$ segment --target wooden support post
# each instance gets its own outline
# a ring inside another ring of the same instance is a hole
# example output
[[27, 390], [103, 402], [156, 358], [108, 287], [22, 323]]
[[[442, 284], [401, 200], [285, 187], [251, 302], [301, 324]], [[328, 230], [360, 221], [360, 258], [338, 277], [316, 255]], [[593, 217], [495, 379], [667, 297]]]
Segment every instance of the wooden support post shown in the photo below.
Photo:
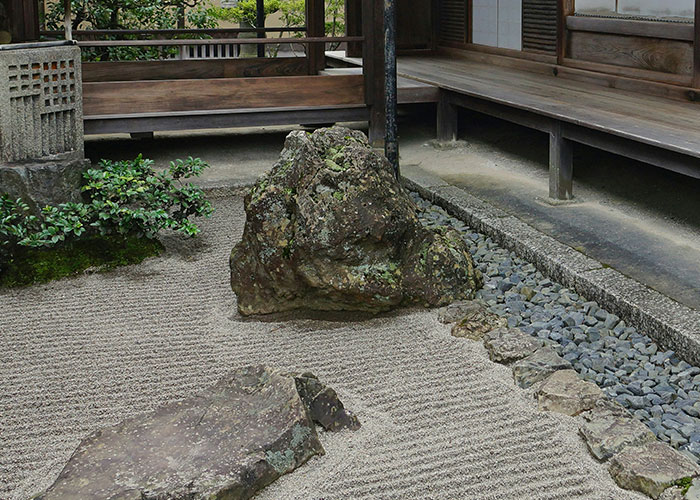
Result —
[[39, 38], [39, 26], [38, 3], [33, 1], [13, 0], [9, 0], [4, 2], [7, 11], [6, 13], [9, 19], [11, 37], [13, 42], [26, 42], [37, 41]]
[[73, 40], [72, 31], [72, 19], [71, 4], [71, 0], [64, 0], [64, 20], [65, 40]]
[[700, 88], [700, 0], [695, 0], [694, 29], [694, 42], [693, 49], [694, 55], [693, 86], [695, 88]]
[[386, 157], [394, 169], [396, 180], [400, 179], [397, 113], [397, 72], [396, 49], [396, 0], [384, 0], [384, 9], [383, 16], [384, 34], [383, 38], [384, 42], [385, 108], [386, 119], [384, 148]]
[[[265, 28], [265, 19], [264, 0], [256, 0], [256, 28]], [[265, 57], [265, 45], [261, 44], [257, 46], [257, 57]], [[265, 38], [265, 33], [258, 31], [256, 34], [257, 38]]]
[[[360, 36], [362, 32], [362, 5], [360, 0], [345, 0], [345, 13], [346, 35], [349, 36]], [[346, 55], [348, 57], [362, 57], [362, 42], [347, 42]]]
[[383, 7], [383, 0], [363, 0], [362, 5], [363, 33], [364, 40], [363, 51], [363, 71], [365, 79], [365, 94], [366, 102], [369, 107], [369, 140], [374, 148], [384, 148], [385, 129], [386, 123], [385, 105], [384, 50]]
[[574, 4], [574, 0], [558, 0], [557, 25], [557, 64], [562, 65], [565, 57], [566, 57], [567, 37], [566, 18], [574, 14], [575, 10]]
[[555, 121], [550, 132], [549, 163], [549, 197], [556, 200], [569, 200], [573, 198], [572, 190], [573, 184], [573, 145], [571, 141], [563, 136], [561, 122]]
[[437, 140], [443, 142], [457, 141], [458, 133], [458, 114], [456, 106], [450, 102], [448, 95], [445, 91], [441, 91], [437, 107]]
[[[306, 37], [325, 37], [325, 9], [324, 0], [306, 0]], [[306, 48], [310, 75], [315, 75], [325, 68], [325, 43], [309, 43]]]

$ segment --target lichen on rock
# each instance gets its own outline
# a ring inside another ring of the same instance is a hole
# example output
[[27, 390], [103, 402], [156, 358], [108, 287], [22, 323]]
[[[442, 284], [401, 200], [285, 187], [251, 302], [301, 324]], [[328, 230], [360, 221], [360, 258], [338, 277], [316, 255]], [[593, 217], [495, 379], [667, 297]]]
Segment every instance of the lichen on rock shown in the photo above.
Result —
[[334, 127], [316, 130], [313, 134], [294, 130], [288, 136], [278, 161], [270, 171], [260, 178], [245, 199], [246, 223], [242, 240], [233, 249], [230, 259], [232, 289], [237, 293], [239, 312], [244, 315], [269, 313], [302, 308], [321, 310], [353, 310], [377, 312], [412, 303], [438, 307], [462, 299], [470, 299], [482, 284], [481, 274], [475, 268], [466, 244], [454, 229], [431, 230], [420, 225], [413, 202], [397, 181], [387, 160], [371, 148], [363, 133], [345, 128]]

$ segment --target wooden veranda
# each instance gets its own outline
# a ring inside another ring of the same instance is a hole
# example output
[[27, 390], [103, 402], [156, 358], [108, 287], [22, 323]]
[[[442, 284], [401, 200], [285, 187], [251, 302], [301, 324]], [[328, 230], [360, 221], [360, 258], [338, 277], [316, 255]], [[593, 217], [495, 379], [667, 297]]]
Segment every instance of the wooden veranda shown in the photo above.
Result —
[[[375, 146], [384, 145], [386, 116], [384, 20], [384, 3], [364, 0], [359, 20], [364, 27], [361, 34], [328, 38], [325, 33], [325, 8], [323, 0], [307, 0], [305, 4], [305, 25], [284, 28], [264, 27], [263, 0], [258, 0], [258, 28], [198, 30], [185, 29], [126, 31], [122, 30], [82, 31], [71, 29], [69, 0], [64, 0], [66, 7], [65, 37], [74, 39], [83, 50], [113, 49], [117, 47], [174, 49], [182, 54], [195, 56], [175, 59], [85, 62], [82, 68], [83, 113], [85, 134], [124, 132], [141, 135], [156, 131], [281, 124], [322, 124], [346, 121], [368, 121], [370, 139]], [[360, 50], [364, 61], [361, 72], [326, 71], [325, 48], [329, 43], [348, 44]], [[18, 7], [13, 12], [16, 25], [23, 29], [16, 32], [15, 41], [36, 40], [40, 35], [64, 37], [64, 33], [39, 32], [37, 11]], [[402, 93], [401, 100], [437, 101], [437, 91], [422, 84], [404, 82], [411, 90]], [[265, 46], [285, 44], [299, 48], [297, 53], [283, 57], [267, 57]], [[241, 47], [257, 47], [257, 53], [241, 57]], [[283, 33], [304, 33], [302, 37], [279, 37]]]
[[[439, 89], [439, 103], [437, 107], [437, 137], [442, 140], [451, 140], [457, 137], [457, 109], [461, 107], [497, 117], [545, 132], [550, 136], [550, 198], [567, 199], [573, 197], [573, 143], [583, 144], [625, 156], [692, 177], [700, 177], [700, 0], [695, 1], [694, 15], [670, 19], [651, 16], [630, 16], [615, 12], [594, 14], [579, 12], [575, 0], [514, 0], [507, 2], [487, 2], [479, 0], [400, 0], [398, 4], [397, 46], [399, 50], [398, 75]], [[362, 54], [351, 45], [346, 52], [328, 54], [332, 64], [340, 66], [358, 65]], [[504, 5], [512, 11], [503, 13], [509, 22], [483, 26], [492, 22], [494, 12]], [[348, 0], [350, 13], [360, 10], [359, 0]], [[349, 15], [348, 33], [360, 32]]]
[[[99, 38], [113, 33], [72, 33], [84, 49], [121, 46], [221, 50], [255, 44], [258, 57], [85, 63], [83, 73], [85, 133], [127, 132], [146, 133], [161, 130], [281, 124], [315, 124], [355, 120], [369, 121], [370, 140], [379, 147], [385, 142], [389, 114], [394, 110], [391, 81], [384, 80], [394, 58], [385, 54], [385, 40], [396, 43], [398, 51], [398, 103], [437, 102], [437, 136], [445, 141], [457, 137], [457, 108], [464, 107], [544, 131], [550, 138], [550, 197], [560, 199], [572, 198], [574, 143], [586, 144], [690, 176], [700, 177], [700, 0], [695, 0], [694, 14], [678, 19], [630, 16], [615, 12], [605, 16], [580, 12], [574, 0], [511, 0], [497, 3], [484, 0], [346, 0], [346, 33], [343, 37], [326, 38], [324, 1], [306, 0], [306, 25], [285, 29], [306, 34], [300, 38], [263, 38], [280, 30], [268, 27], [212, 31], [207, 39], [181, 39], [182, 30], [126, 33], [119, 40]], [[286, 42], [304, 47], [303, 56], [268, 58], [261, 46]], [[484, 11], [509, 7], [508, 22], [484, 27], [494, 17]], [[385, 18], [387, 7], [397, 7], [395, 36]], [[342, 53], [325, 53], [328, 42], [342, 43], [347, 49]], [[23, 19], [20, 31], [32, 37], [30, 24]], [[239, 38], [247, 32], [258, 38]]]

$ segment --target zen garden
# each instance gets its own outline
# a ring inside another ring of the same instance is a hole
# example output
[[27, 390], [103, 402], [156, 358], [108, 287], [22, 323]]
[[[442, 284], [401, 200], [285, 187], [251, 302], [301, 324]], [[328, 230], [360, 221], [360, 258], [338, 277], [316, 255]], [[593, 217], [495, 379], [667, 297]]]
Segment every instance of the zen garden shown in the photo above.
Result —
[[551, 500], [700, 499], [700, 27], [699, 0], [0, 0], [0, 500], [332, 499]]

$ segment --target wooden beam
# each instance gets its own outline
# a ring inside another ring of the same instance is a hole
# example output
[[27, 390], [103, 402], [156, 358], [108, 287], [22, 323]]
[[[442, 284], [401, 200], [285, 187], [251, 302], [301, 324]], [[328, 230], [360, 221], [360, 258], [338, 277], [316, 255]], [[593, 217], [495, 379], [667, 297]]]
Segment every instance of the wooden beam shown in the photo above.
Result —
[[664, 22], [646, 21], [589, 17], [569, 16], [566, 20], [566, 25], [569, 31], [582, 31], [622, 35], [686, 41], [694, 41], [694, 26], [689, 24]]
[[[311, 38], [318, 37], [325, 37], [325, 7], [324, 0], [306, 0], [306, 17], [307, 37]], [[309, 75], [315, 75], [325, 68], [325, 43], [309, 43], [306, 48], [309, 65]]]
[[693, 60], [693, 88], [700, 88], [700, 0], [695, 0], [694, 32], [694, 38], [693, 51], [694, 55]]
[[363, 41], [363, 37], [305, 37], [297, 38], [292, 37], [288, 38], [261, 39], [251, 38], [238, 38], [234, 39], [230, 38], [220, 39], [165, 39], [143, 40], [82, 40], [77, 43], [83, 47], [106, 47], [129, 46], [178, 46], [201, 45], [232, 44], [240, 45], [259, 44], [277, 44], [284, 43], [313, 44], [322, 45], [326, 43], [337, 42], [349, 42]]
[[249, 58], [198, 60], [170, 60], [86, 62], [82, 64], [82, 78], [84, 82], [193, 79], [198, 78], [204, 79], [221, 78], [301, 76], [307, 74], [307, 66], [305, 58], [300, 57], [282, 58]]

